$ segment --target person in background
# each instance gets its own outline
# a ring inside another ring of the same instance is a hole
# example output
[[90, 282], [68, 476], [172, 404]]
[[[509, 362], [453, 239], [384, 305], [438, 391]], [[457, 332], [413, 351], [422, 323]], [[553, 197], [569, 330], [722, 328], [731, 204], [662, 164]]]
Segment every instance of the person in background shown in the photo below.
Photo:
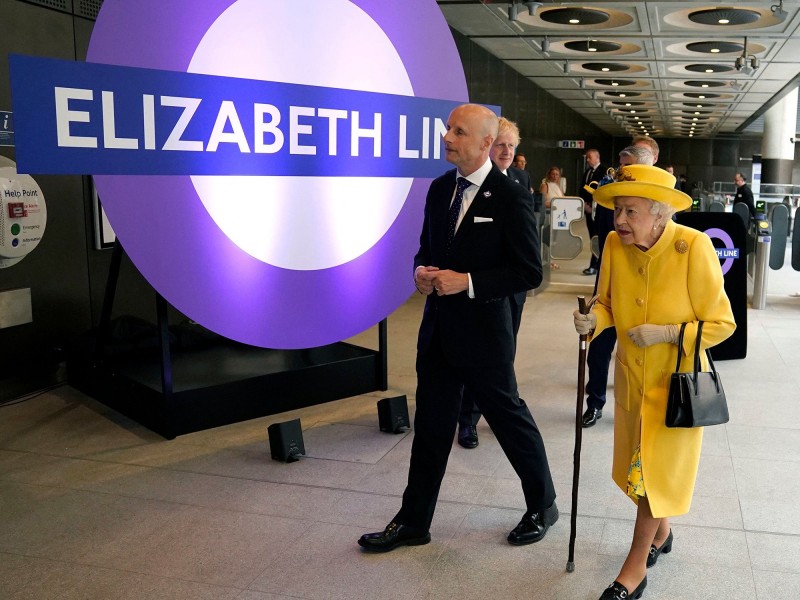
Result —
[[[561, 186], [561, 169], [556, 166], [551, 166], [548, 170], [545, 176], [541, 181], [539, 188], [539, 192], [543, 202], [545, 209], [550, 209], [553, 198], [563, 197], [565, 193]], [[550, 261], [550, 266], [551, 270], [556, 270], [560, 268], [558, 263]], [[546, 223], [549, 216], [545, 216]]]
[[563, 197], [565, 193], [561, 186], [561, 179], [562, 173], [560, 168], [556, 166], [552, 166], [548, 170], [545, 176], [540, 182], [539, 190], [543, 197], [544, 203], [546, 208], [550, 208], [553, 199], [559, 197]]
[[[632, 144], [635, 146], [641, 146], [649, 148], [654, 157], [654, 165], [658, 162], [660, 148], [656, 140], [646, 135], [634, 135]], [[663, 167], [670, 174], [674, 175], [674, 169], [672, 165], [667, 165]], [[680, 182], [676, 180], [675, 189], [682, 190]]]
[[[617, 170], [614, 182], [599, 187], [593, 192], [597, 203], [614, 211], [614, 228], [606, 240], [599, 280], [597, 300], [589, 314], [573, 313], [575, 331], [592, 339], [610, 326], [615, 328], [619, 339], [615, 369], [615, 413], [612, 479], [638, 507], [630, 550], [615, 580], [601, 595], [600, 600], [639, 599], [647, 585], [647, 568], [655, 565], [661, 555], [672, 551], [674, 540], [668, 518], [689, 512], [701, 451], [703, 428], [666, 428], [665, 420], [669, 375], [680, 358], [680, 371], [692, 370], [695, 340], [703, 350], [729, 337], [736, 327], [715, 248], [707, 234], [676, 223], [670, 218], [675, 211], [690, 208], [692, 198], [674, 188], [675, 178], [660, 168], [644, 165], [628, 165]], [[683, 348], [677, 346], [681, 324], [687, 323]], [[697, 339], [699, 321], [703, 321], [702, 339]], [[705, 353], [701, 352], [702, 368], [707, 369]]]
[[[516, 124], [500, 116], [497, 138], [494, 142], [490, 151], [490, 159], [501, 172], [530, 192], [530, 177], [527, 172], [511, 166], [515, 150], [521, 140], [519, 130]], [[479, 444], [477, 426], [481, 413], [471, 388], [465, 387], [464, 389], [458, 423], [458, 432], [457, 439], [460, 446], [469, 449], [476, 448]], [[526, 292], [520, 292], [509, 297], [511, 312], [512, 326], [515, 344], [521, 321], [521, 317], [526, 297]]]
[[756, 213], [752, 191], [746, 182], [746, 177], [741, 173], [735, 173], [734, 182], [737, 187], [736, 194], [734, 198], [734, 205], [738, 203], [744, 203], [747, 205], [751, 218], [755, 219]]
[[[599, 182], [606, 173], [607, 167], [601, 163], [599, 151], [595, 149], [590, 149], [585, 152], [586, 165], [587, 165], [579, 186], [578, 195], [584, 200], [584, 209], [587, 228], [590, 240], [596, 235], [596, 230], [592, 213], [592, 194], [583, 187], [594, 182]], [[598, 271], [598, 264], [596, 255], [592, 254], [590, 259], [590, 263], [588, 267], [582, 271], [584, 275], [596, 275]]]
[[514, 157], [512, 165], [516, 168], [522, 170], [526, 170], [527, 161], [525, 155], [521, 153], [517, 153]]
[[430, 528], [453, 441], [464, 387], [473, 388], [482, 412], [520, 480], [527, 509], [518, 525], [506, 537], [512, 546], [539, 542], [558, 519], [555, 490], [542, 437], [525, 402], [519, 398], [514, 365], [515, 345], [508, 299], [511, 295], [537, 287], [542, 280], [540, 245], [529, 192], [506, 176], [488, 159], [498, 132], [498, 117], [485, 106], [470, 104], [458, 106], [448, 116], [444, 141], [446, 159], [456, 167], [433, 181], [426, 197], [419, 251], [414, 258], [414, 283], [426, 299], [418, 340], [416, 365], [417, 375], [416, 406], [408, 479], [399, 511], [383, 531], [363, 534], [357, 543], [367, 551], [386, 552], [405, 545], [420, 545], [430, 543]]
[[653, 165], [657, 164], [659, 156], [659, 146], [655, 139], [646, 135], [637, 134], [633, 136], [631, 145], [636, 146], [643, 146], [649, 148], [654, 158]]
[[[612, 354], [617, 340], [615, 328], [607, 328], [593, 338], [587, 353], [588, 379], [585, 387], [587, 407], [582, 417], [582, 426], [586, 428], [594, 426], [602, 416], [606, 401], [609, 367]], [[598, 204], [595, 207], [595, 222], [597, 230], [599, 246], [598, 265], [602, 265], [603, 250], [608, 234], [614, 230], [614, 211]], [[629, 146], [619, 152], [619, 162], [620, 166], [635, 164], [653, 165], [654, 161], [653, 155], [647, 145], [643, 144], [639, 146]], [[594, 293], [596, 294], [599, 277], [599, 273], [595, 283]]]
[[688, 185], [686, 175], [684, 174], [680, 174], [679, 177], [678, 183], [679, 189], [685, 193], [687, 190]]

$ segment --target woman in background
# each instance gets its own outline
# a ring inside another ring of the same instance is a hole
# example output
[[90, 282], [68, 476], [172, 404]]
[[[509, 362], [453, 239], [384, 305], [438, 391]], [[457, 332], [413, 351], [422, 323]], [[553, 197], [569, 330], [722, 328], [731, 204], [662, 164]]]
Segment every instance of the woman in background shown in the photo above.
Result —
[[564, 192], [561, 187], [561, 169], [556, 166], [552, 166], [548, 170], [544, 179], [542, 179], [539, 190], [543, 197], [545, 206], [546, 208], [550, 208], [552, 199], [564, 196]]

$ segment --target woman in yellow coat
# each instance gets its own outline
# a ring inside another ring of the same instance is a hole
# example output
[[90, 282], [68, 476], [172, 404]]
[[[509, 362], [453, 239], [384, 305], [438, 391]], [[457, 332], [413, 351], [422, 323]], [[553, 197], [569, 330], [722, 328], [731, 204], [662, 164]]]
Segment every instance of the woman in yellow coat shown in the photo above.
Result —
[[[621, 166], [613, 182], [597, 188], [593, 196], [599, 205], [615, 210], [614, 231], [606, 238], [598, 286], [598, 297], [590, 315], [574, 314], [577, 332], [591, 335], [615, 326], [618, 338], [614, 383], [615, 406], [613, 480], [637, 505], [637, 517], [630, 551], [616, 580], [601, 596], [601, 600], [640, 598], [647, 583], [646, 568], [655, 564], [660, 554], [670, 552], [673, 538], [668, 518], [686, 513], [690, 507], [701, 450], [703, 428], [666, 428], [665, 419], [669, 382], [680, 351], [682, 370], [691, 370], [698, 323], [703, 320], [701, 350], [716, 345], [734, 332], [735, 324], [724, 286], [720, 263], [710, 239], [704, 233], [675, 223], [671, 218], [675, 211], [689, 208], [692, 199], [674, 187], [675, 177], [660, 168], [643, 165]], [[687, 323], [682, 349], [677, 347], [680, 324]]]

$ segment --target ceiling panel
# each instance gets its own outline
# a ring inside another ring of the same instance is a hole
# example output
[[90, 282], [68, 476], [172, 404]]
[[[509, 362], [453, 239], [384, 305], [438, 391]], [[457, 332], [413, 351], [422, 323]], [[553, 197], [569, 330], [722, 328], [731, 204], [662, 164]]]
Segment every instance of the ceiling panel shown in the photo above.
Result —
[[[647, 116], [659, 127], [659, 136], [679, 135], [686, 102], [705, 102], [703, 136], [710, 137], [722, 133], [733, 133], [771, 101], [800, 81], [800, 2], [787, 2], [781, 6], [788, 13], [785, 19], [778, 18], [772, 8], [782, 1], [729, 3], [724, 6], [708, 2], [659, 1], [615, 2], [588, 0], [581, 2], [541, 2], [532, 16], [522, 0], [515, 0], [517, 20], [509, 19], [512, 2], [497, 0], [438, 0], [448, 24], [614, 136], [630, 133], [635, 126], [624, 123], [634, 118], [612, 102], [626, 99], [613, 96], [617, 92], [637, 92], [636, 101], [647, 101]], [[692, 98], [686, 94], [717, 96], [704, 99]]]

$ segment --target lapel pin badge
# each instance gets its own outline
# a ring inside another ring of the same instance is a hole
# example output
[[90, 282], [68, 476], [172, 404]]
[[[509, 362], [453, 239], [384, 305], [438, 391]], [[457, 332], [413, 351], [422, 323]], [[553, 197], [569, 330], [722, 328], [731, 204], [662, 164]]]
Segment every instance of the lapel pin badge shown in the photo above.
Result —
[[491, 192], [489, 191], [485, 191], [483, 194], [483, 196], [487, 198], [491, 197]]

